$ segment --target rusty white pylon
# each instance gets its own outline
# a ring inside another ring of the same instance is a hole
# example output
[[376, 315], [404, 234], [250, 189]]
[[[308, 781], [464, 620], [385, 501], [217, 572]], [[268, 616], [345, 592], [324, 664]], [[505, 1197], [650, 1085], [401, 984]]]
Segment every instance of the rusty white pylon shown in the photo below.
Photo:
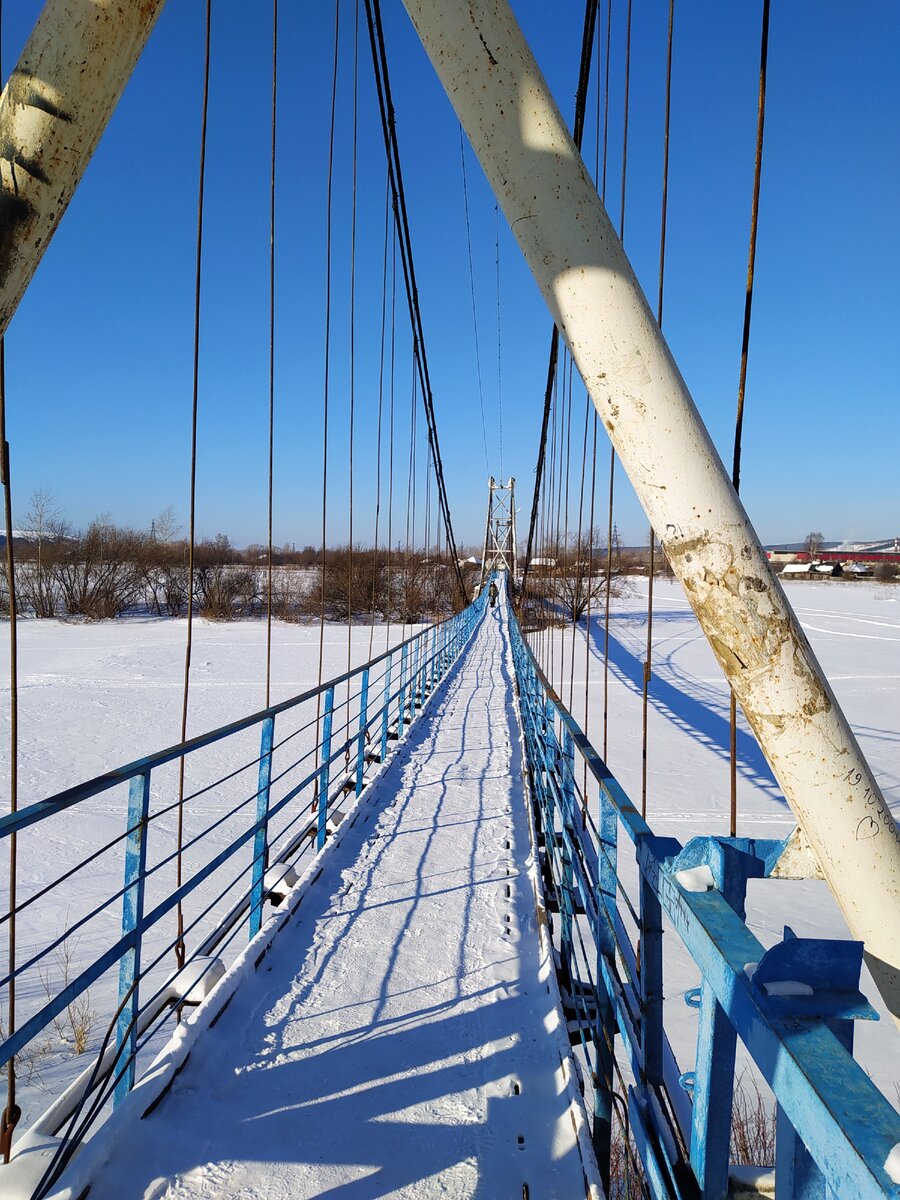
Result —
[[5, 331], [70, 200], [162, 8], [164, 0], [136, 0], [125, 4], [108, 0], [48, 0], [0, 97], [0, 333]]
[[506, 0], [403, 0], [412, 21], [478, 157], [630, 479], [716, 655], [805, 834], [854, 936], [863, 941], [869, 968], [894, 1018], [900, 1020], [900, 841], [895, 820], [771, 567], [700, 417], [576, 147]]

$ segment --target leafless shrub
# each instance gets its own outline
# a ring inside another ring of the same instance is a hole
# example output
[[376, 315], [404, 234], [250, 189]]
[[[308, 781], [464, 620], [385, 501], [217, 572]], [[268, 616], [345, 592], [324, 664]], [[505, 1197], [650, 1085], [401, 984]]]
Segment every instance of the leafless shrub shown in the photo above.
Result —
[[771, 1105], [762, 1094], [756, 1079], [745, 1072], [736, 1082], [733, 1105], [731, 1139], [731, 1160], [738, 1165], [773, 1166], [775, 1159], [775, 1115]]
[[273, 571], [272, 590], [272, 609], [273, 615], [283, 620], [294, 621], [299, 620], [305, 613], [305, 608], [310, 591], [305, 573], [294, 568], [284, 567]]
[[195, 600], [203, 617], [216, 620], [226, 620], [250, 615], [257, 609], [259, 602], [259, 588], [256, 570], [238, 565], [239, 557], [226, 535], [219, 534], [215, 539], [204, 539], [196, 545], [194, 553], [195, 583]]
[[[71, 1046], [73, 1055], [79, 1056], [87, 1050], [98, 1015], [92, 1005], [91, 989], [88, 988], [75, 997], [51, 1022], [60, 1041]], [[41, 982], [48, 1000], [52, 1000], [66, 988], [77, 973], [76, 955], [79, 938], [68, 936], [68, 919], [64, 927], [62, 940], [54, 953], [51, 966], [40, 971]]]
[[82, 535], [60, 536], [55, 546], [54, 559], [47, 569], [52, 583], [55, 587], [65, 614], [95, 619], [114, 618], [136, 604], [142, 593], [142, 573], [139, 566], [144, 536], [131, 530], [117, 528], [102, 518], [97, 518]]
[[617, 1106], [614, 1111], [610, 1149], [610, 1181], [608, 1191], [608, 1200], [644, 1200], [645, 1194], [643, 1169], [633, 1140], [623, 1124]]
[[873, 577], [877, 582], [892, 583], [898, 582], [898, 568], [896, 564], [884, 562], [876, 565], [873, 572]]
[[[52, 1048], [47, 1037], [33, 1040], [15, 1055], [15, 1071], [17, 1079], [25, 1084], [42, 1083], [41, 1066], [52, 1053]], [[0, 996], [0, 1041], [5, 1041], [7, 1037], [6, 1013], [8, 1001], [7, 995], [4, 991]], [[0, 1069], [0, 1079], [5, 1081], [8, 1076], [8, 1063], [4, 1063]]]

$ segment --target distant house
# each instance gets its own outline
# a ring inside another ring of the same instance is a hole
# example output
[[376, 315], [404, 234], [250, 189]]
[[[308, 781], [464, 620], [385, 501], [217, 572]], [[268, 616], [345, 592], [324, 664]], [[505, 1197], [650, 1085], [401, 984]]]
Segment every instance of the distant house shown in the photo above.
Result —
[[841, 562], [790, 562], [785, 565], [781, 572], [781, 577], [794, 578], [839, 578], [844, 574]]

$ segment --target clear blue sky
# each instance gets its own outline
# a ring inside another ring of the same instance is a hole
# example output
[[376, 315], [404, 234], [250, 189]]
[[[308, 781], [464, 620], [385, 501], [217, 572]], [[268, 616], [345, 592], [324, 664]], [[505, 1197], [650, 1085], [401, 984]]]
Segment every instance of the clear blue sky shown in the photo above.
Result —
[[[900, 534], [898, 435], [900, 224], [900, 5], [891, 0], [849, 6], [832, 0], [775, 0], [772, 7], [766, 143], [745, 434], [743, 495], [763, 541], [794, 540], [817, 528], [831, 539]], [[16, 518], [22, 524], [32, 491], [47, 488], [76, 525], [101, 512], [140, 527], [169, 504], [186, 521], [192, 338], [192, 297], [203, 28], [201, 0], [170, 0], [96, 154], [7, 336], [8, 396]], [[198, 528], [201, 535], [225, 531], [240, 545], [266, 537], [268, 179], [271, 9], [215, 0], [203, 303]], [[665, 331], [722, 456], [729, 460], [737, 385], [754, 147], [761, 1], [679, 0], [676, 13]], [[282, 2], [280, 35], [275, 540], [316, 543], [320, 527], [326, 167], [333, 7]], [[479, 541], [486, 493], [456, 120], [398, 0], [383, 1], [418, 276], [450, 502], [459, 542]], [[360, 134], [358, 190], [356, 538], [371, 541], [384, 201], [384, 159], [364, 29], [360, 41]], [[547, 312], [501, 219], [503, 472], [517, 475], [523, 528], [530, 506], [549, 334]], [[648, 293], [656, 289], [667, 3], [639, 0], [634, 6], [626, 246]], [[336, 157], [329, 541], [346, 538], [350, 163], [353, 2], [343, 0]], [[494, 207], [482, 172], [466, 148], [490, 469], [499, 476]], [[515, 8], [566, 117], [572, 114], [584, 6], [516, 0]], [[402, 299], [398, 304], [395, 535], [405, 522], [410, 343]], [[625, 0], [614, 0], [609, 209], [618, 222]], [[30, 1], [4, 7], [4, 70], [22, 45], [39, 7]], [[615, 517], [625, 542], [646, 537], [644, 516], [623, 486]], [[596, 127], [589, 116], [584, 147], [592, 159]]]

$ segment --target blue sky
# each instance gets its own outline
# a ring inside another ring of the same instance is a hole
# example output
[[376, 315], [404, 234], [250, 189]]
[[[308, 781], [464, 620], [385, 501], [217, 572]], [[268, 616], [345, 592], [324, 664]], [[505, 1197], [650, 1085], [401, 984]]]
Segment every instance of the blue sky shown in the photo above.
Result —
[[[796, 540], [816, 528], [832, 539], [900, 534], [900, 486], [897, 473], [900, 279], [899, 5], [892, 0], [850, 6], [827, 0], [775, 0], [772, 12], [766, 142], [744, 444], [743, 497], [763, 541]], [[200, 0], [170, 0], [7, 337], [7, 386], [16, 520], [22, 525], [32, 492], [46, 488], [76, 526], [105, 511], [119, 522], [144, 527], [167, 505], [187, 520], [193, 274], [203, 25]], [[215, 0], [204, 260], [197, 531], [229, 533], [238, 544], [265, 539], [268, 381], [268, 175], [271, 9]], [[665, 333], [721, 453], [730, 462], [739, 361], [754, 146], [761, 1], [678, 0], [675, 28]], [[325, 269], [324, 237], [333, 6], [281, 2], [280, 30], [275, 541], [304, 544], [320, 537]], [[477, 385], [457, 121], [398, 1], [382, 1], [440, 438], [457, 541], [474, 544], [482, 536], [487, 476]], [[357, 254], [355, 539], [372, 539], [384, 211], [384, 160], [365, 31], [361, 28]], [[500, 217], [503, 472], [518, 477], [521, 534], [530, 508], [549, 336], [547, 311]], [[639, 0], [635, 5], [625, 246], [648, 293], [656, 290], [667, 2]], [[346, 539], [350, 192], [354, 4], [343, 0], [334, 207], [329, 542]], [[494, 204], [480, 168], [466, 148], [489, 469], [500, 474]], [[571, 120], [584, 6], [516, 0], [514, 7], [564, 114]], [[402, 296], [397, 298], [394, 538], [405, 535], [411, 345]], [[608, 208], [619, 222], [625, 0], [613, 0]], [[30, 2], [4, 6], [4, 70], [22, 45], [39, 7]], [[646, 520], [623, 483], [615, 519], [626, 543], [645, 539]], [[584, 145], [591, 162], [597, 134], [589, 114]]]

